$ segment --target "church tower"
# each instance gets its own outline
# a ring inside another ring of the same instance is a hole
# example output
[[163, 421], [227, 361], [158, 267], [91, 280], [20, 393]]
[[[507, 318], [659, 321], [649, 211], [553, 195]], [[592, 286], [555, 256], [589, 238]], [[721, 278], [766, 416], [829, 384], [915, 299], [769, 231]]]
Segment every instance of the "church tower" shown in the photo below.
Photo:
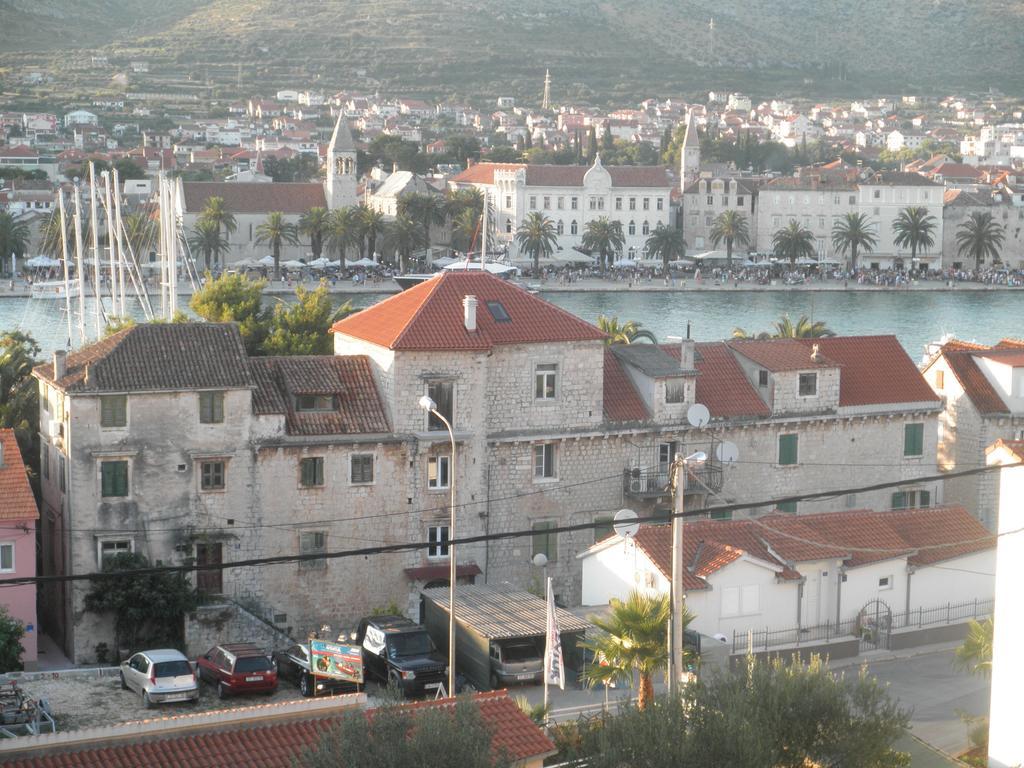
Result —
[[325, 182], [325, 195], [329, 210], [357, 205], [357, 153], [353, 138], [344, 115], [340, 113], [327, 151], [327, 170]]
[[692, 110], [688, 110], [683, 144], [681, 150], [680, 178], [683, 188], [688, 184], [697, 179], [700, 173], [700, 148], [696, 125]]

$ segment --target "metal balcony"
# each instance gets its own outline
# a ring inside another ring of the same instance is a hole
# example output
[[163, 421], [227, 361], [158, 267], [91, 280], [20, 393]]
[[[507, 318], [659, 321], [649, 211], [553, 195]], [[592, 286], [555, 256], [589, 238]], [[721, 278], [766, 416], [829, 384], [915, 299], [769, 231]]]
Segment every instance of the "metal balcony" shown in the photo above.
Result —
[[[624, 492], [626, 496], [643, 500], [669, 496], [671, 492], [669, 488], [671, 478], [669, 468], [663, 465], [656, 465], [653, 469], [636, 466], [625, 469], [623, 474]], [[693, 468], [688, 468], [685, 489], [686, 493], [704, 493], [721, 491], [724, 477], [721, 462], [716, 458], [710, 457], [703, 465]]]

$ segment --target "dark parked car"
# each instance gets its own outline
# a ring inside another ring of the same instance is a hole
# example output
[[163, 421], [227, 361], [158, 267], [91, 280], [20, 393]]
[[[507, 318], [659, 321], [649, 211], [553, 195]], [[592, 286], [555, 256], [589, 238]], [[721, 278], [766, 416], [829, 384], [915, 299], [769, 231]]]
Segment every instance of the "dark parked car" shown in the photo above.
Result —
[[447, 684], [448, 668], [446, 658], [439, 654], [426, 629], [406, 618], [397, 616], [373, 616], [362, 620], [357, 631], [356, 642], [362, 649], [365, 674], [374, 677], [385, 684], [394, 686], [406, 697], [435, 692], [441, 686]]
[[[297, 644], [283, 650], [275, 651], [272, 657], [277, 666], [279, 677], [293, 682], [297, 684], [303, 696], [311, 696], [314, 692], [314, 680], [310, 670], [310, 660], [308, 644]], [[350, 693], [358, 690], [358, 685], [352, 682], [322, 677], [317, 677], [315, 685], [316, 694]]]
[[278, 675], [273, 663], [263, 651], [251, 643], [220, 644], [198, 658], [197, 668], [200, 679], [214, 685], [220, 698], [245, 693], [263, 693], [269, 695], [276, 691], [278, 686]]

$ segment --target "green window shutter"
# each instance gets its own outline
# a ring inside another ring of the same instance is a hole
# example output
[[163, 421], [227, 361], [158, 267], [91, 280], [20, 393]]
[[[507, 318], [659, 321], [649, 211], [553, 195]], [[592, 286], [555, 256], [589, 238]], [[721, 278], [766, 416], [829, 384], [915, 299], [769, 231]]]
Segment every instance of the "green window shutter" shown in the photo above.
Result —
[[798, 463], [798, 435], [794, 434], [779, 435], [779, 440], [778, 463], [781, 465], [793, 465]]
[[907, 457], [923, 455], [923, 445], [924, 423], [905, 424], [904, 451], [904, 456]]
[[891, 494], [891, 510], [906, 509], [906, 496], [905, 492], [895, 492]]
[[128, 480], [127, 461], [107, 461], [101, 463], [101, 496], [106, 497], [123, 497], [128, 495]]
[[122, 427], [126, 426], [126, 401], [127, 397], [123, 395], [112, 395], [108, 396], [101, 396], [101, 427]]
[[918, 507], [923, 508], [930, 507], [930, 490], [921, 490], [919, 493], [919, 502]]
[[798, 502], [796, 501], [786, 501], [788, 502], [783, 502], [777, 505], [778, 511], [791, 514], [796, 514], [797, 510]]

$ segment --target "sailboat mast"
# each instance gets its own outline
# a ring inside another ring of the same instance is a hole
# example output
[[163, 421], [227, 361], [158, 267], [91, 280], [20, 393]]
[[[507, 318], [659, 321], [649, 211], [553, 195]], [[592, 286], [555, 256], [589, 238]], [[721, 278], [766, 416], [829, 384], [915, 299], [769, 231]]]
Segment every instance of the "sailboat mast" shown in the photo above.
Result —
[[102, 329], [101, 308], [102, 300], [100, 282], [100, 252], [98, 232], [98, 209], [96, 189], [95, 166], [91, 160], [89, 166], [90, 188], [90, 223], [92, 231], [93, 255], [93, 274], [94, 308], [96, 338], [99, 339], [102, 335]]
[[72, 333], [72, 322], [70, 288], [68, 261], [67, 222], [64, 200], [63, 190], [58, 187], [58, 204], [60, 225], [64, 287], [65, 303], [65, 310], [67, 321], [68, 347], [71, 343]]
[[116, 291], [116, 256], [114, 240], [114, 228], [112, 210], [112, 204], [110, 184], [111, 177], [107, 170], [100, 174], [103, 181], [105, 218], [108, 243], [108, 253], [110, 273], [110, 288], [111, 312], [113, 316], [118, 317], [122, 314], [119, 310]]
[[481, 270], [483, 270], [486, 264], [488, 244], [488, 208], [489, 198], [488, 193], [484, 190], [484, 195], [482, 221], [482, 238], [481, 261]]
[[78, 280], [79, 305], [78, 320], [78, 325], [81, 343], [86, 343], [85, 323], [85, 261], [83, 255], [81, 196], [79, 188], [76, 183], [74, 190], [74, 203], [75, 211], [74, 216], [75, 238], [76, 272]]
[[121, 189], [118, 170], [114, 168], [113, 173], [114, 201], [115, 211], [115, 225], [117, 252], [118, 256], [117, 261], [119, 298], [121, 314], [127, 317], [125, 287], [125, 252], [122, 240], [123, 228], [121, 205]]
[[167, 233], [166, 220], [166, 185], [163, 171], [160, 171], [158, 179], [159, 235], [159, 258], [160, 306], [160, 317], [167, 317], [166, 274]]

